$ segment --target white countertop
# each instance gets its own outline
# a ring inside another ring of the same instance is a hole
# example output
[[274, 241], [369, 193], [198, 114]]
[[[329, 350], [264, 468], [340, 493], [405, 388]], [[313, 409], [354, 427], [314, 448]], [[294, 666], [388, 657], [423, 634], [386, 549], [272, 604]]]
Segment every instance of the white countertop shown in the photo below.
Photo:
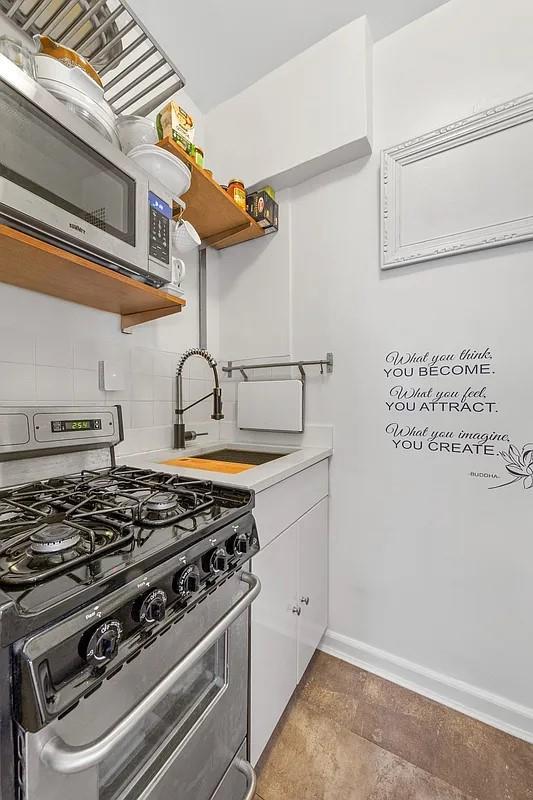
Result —
[[[303, 447], [299, 448], [235, 442], [219, 442], [202, 445], [192, 444], [188, 445], [185, 450], [168, 449], [123, 456], [117, 462], [140, 468], [151, 469], [220, 483], [252, 489], [259, 492], [331, 456], [333, 452], [332, 448], [316, 447]], [[175, 467], [161, 462], [179, 458], [186, 458], [227, 448], [245, 451], [275, 453], [284, 453], [283, 457], [251, 468], [238, 474], [231, 474], [214, 471], [189, 469], [181, 466]]]

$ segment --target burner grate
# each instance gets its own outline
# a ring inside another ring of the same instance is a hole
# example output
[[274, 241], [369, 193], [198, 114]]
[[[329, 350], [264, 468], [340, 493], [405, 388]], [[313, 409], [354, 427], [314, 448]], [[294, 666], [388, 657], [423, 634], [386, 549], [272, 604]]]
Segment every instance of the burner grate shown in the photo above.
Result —
[[215, 504], [214, 488], [211, 481], [184, 478], [154, 471], [121, 466], [100, 470], [87, 470], [69, 476], [31, 483], [0, 491], [0, 584], [34, 584], [42, 582], [111, 551], [134, 543], [134, 536], [142, 537], [142, 528], [154, 529], [176, 525], [184, 520], [198, 518]]
[[133, 542], [135, 510], [131, 505], [120, 504], [115, 496], [79, 491], [76, 486], [61, 478], [24, 485], [0, 492], [0, 584], [36, 584], [47, 580], [95, 558]]
[[[136, 508], [135, 519], [139, 524], [154, 527], [176, 524], [190, 516], [210, 508], [215, 503], [212, 482], [195, 479], [185, 479], [179, 476], [142, 469], [120, 466], [103, 471], [86, 471], [68, 478], [81, 491], [99, 491], [107, 495], [114, 494], [122, 508], [128, 501]], [[162, 494], [166, 496], [165, 503], [161, 500]]]

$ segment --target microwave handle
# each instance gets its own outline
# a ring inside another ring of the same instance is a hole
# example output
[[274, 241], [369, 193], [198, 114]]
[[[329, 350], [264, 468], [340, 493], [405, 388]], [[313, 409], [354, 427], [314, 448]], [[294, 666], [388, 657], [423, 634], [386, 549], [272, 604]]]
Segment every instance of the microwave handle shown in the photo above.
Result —
[[260, 581], [254, 574], [243, 572], [240, 577], [250, 588], [208, 632], [143, 699], [136, 707], [127, 714], [113, 727], [88, 745], [78, 746], [69, 745], [60, 736], [54, 736], [44, 744], [40, 754], [41, 760], [50, 768], [63, 774], [70, 774], [80, 772], [95, 766], [110, 754], [114, 748], [118, 746], [122, 740], [135, 731], [146, 715], [165, 697], [176, 682], [211, 648], [233, 623], [251, 604], [261, 591]]
[[257, 786], [257, 779], [256, 774], [252, 766], [247, 760], [239, 759], [236, 763], [237, 768], [245, 777], [247, 781], [247, 792], [243, 800], [254, 800]]

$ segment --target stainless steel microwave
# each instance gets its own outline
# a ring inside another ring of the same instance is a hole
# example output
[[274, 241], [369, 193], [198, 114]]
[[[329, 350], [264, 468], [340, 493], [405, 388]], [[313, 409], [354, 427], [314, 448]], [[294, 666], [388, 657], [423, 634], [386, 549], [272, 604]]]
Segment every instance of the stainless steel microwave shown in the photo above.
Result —
[[118, 270], [134, 274], [157, 286], [170, 281], [172, 260], [170, 227], [173, 199], [170, 192], [149, 176], [138, 165], [73, 114], [59, 101], [5, 57], [0, 55], [0, 220]]

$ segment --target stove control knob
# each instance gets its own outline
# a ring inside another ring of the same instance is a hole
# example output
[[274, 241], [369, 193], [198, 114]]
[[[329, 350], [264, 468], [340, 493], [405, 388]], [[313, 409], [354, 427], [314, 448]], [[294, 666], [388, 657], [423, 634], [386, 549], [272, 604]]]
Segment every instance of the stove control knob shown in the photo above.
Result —
[[154, 589], [143, 597], [134, 608], [133, 613], [134, 619], [139, 622], [145, 624], [150, 624], [163, 621], [166, 614], [167, 594], [161, 589]]
[[177, 574], [175, 582], [175, 590], [181, 599], [188, 599], [199, 591], [200, 587], [200, 572], [197, 566], [193, 565], [189, 565], [183, 569]]
[[219, 547], [209, 553], [206, 559], [206, 571], [216, 574], [219, 574], [227, 570], [229, 558], [225, 547]]
[[239, 557], [239, 558], [248, 554], [250, 548], [250, 544], [248, 535], [244, 532], [235, 535], [230, 541], [230, 549], [233, 555]]
[[112, 619], [100, 625], [89, 633], [89, 637], [82, 643], [81, 654], [90, 666], [96, 667], [103, 666], [111, 661], [117, 655], [118, 647], [122, 637], [123, 626], [118, 620]]

